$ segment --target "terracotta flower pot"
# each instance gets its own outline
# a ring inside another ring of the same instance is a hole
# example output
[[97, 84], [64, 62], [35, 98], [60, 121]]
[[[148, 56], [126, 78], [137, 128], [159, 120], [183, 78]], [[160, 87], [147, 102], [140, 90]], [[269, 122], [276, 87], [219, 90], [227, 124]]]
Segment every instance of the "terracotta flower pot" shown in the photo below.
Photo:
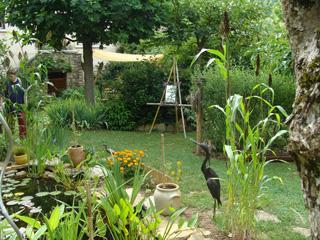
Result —
[[28, 161], [27, 154], [23, 154], [25, 155], [14, 155], [14, 158], [17, 165], [22, 165], [27, 163]]
[[174, 183], [161, 183], [156, 186], [156, 189], [154, 195], [155, 206], [157, 211], [163, 210], [162, 215], [168, 215], [171, 213], [169, 209], [170, 208], [178, 209], [180, 207], [181, 203], [181, 193], [178, 185]]
[[69, 146], [68, 153], [69, 159], [71, 160], [75, 168], [76, 167], [85, 159], [85, 152], [83, 148], [83, 146], [79, 145], [75, 145], [70, 147]]

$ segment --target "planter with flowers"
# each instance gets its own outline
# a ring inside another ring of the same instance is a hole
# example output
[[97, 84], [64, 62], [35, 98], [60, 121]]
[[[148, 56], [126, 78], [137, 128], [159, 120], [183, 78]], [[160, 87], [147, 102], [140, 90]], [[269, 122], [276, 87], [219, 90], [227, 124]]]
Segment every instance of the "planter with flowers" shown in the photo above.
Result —
[[85, 151], [83, 146], [78, 143], [78, 137], [80, 136], [80, 132], [77, 129], [76, 123], [74, 115], [74, 112], [72, 112], [72, 117], [73, 121], [72, 122], [71, 127], [73, 134], [73, 138], [71, 146], [68, 149], [68, 155], [70, 160], [73, 164], [74, 167], [77, 167], [81, 162], [85, 160], [85, 155], [86, 157]]
[[14, 146], [13, 151], [13, 156], [17, 165], [21, 165], [29, 163], [28, 162], [27, 152], [26, 147], [19, 145], [18, 146]]

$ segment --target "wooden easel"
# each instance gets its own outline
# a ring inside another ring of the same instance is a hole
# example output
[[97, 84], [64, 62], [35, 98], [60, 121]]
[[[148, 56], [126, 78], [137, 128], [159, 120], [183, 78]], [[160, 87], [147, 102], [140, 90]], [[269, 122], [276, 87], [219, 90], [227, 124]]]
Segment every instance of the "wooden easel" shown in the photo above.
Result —
[[[184, 134], [185, 139], [186, 137], [185, 123], [183, 111], [183, 107], [191, 107], [191, 104], [182, 104], [180, 85], [178, 67], [177, 62], [175, 56], [173, 59], [173, 66], [172, 66], [167, 80], [166, 85], [159, 103], [147, 103], [147, 105], [154, 105], [158, 106], [156, 112], [155, 116], [152, 123], [151, 127], [149, 131], [149, 135], [151, 133], [154, 127], [161, 106], [175, 107], [176, 123], [176, 131], [178, 132], [179, 127], [178, 124], [178, 108], [180, 108], [182, 123]], [[165, 96], [168, 89], [168, 86], [170, 86], [171, 78], [173, 82], [173, 86], [176, 86], [175, 98], [175, 102], [166, 102]]]

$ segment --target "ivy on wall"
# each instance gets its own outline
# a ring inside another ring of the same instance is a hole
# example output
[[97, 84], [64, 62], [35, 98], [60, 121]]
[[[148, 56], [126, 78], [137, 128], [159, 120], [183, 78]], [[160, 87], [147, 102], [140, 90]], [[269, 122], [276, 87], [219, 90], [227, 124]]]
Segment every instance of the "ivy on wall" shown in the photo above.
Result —
[[43, 64], [48, 70], [58, 70], [64, 72], [62, 73], [71, 72], [72, 68], [70, 63], [65, 57], [61, 56], [53, 56], [41, 54], [39, 54], [32, 60], [32, 64], [35, 65]]

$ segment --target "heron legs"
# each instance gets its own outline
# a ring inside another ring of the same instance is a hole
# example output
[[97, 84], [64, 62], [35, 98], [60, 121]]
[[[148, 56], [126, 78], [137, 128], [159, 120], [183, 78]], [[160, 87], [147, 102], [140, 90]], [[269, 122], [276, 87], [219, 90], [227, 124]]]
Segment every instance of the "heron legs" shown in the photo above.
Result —
[[216, 213], [216, 209], [217, 201], [218, 200], [214, 199], [213, 206], [213, 217], [212, 217], [214, 220]]

